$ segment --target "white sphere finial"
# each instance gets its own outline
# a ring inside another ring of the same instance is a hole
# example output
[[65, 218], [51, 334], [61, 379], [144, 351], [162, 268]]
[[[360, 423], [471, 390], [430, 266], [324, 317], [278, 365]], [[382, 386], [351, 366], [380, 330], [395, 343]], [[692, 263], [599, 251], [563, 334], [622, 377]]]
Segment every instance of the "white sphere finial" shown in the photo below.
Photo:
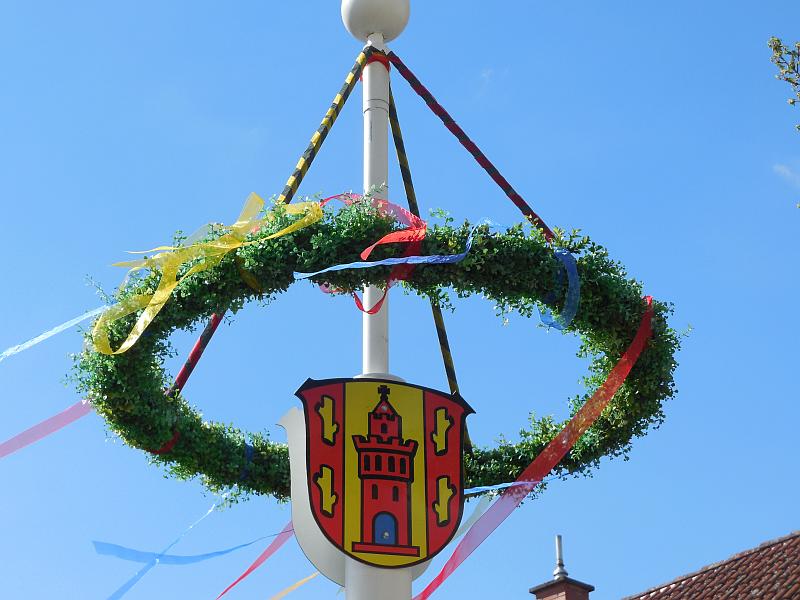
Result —
[[410, 0], [342, 0], [341, 11], [342, 19], [346, 28], [353, 36], [361, 41], [366, 42], [369, 36], [377, 33], [382, 34], [384, 41], [390, 41], [398, 37], [407, 25], [410, 13]]

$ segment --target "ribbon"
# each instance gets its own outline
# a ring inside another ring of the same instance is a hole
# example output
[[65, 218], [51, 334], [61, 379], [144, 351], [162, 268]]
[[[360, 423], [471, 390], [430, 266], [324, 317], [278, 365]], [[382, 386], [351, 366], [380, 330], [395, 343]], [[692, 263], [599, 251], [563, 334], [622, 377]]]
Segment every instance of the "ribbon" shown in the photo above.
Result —
[[295, 280], [306, 279], [327, 273], [350, 269], [362, 269], [383, 266], [434, 264], [453, 264], [462, 261], [468, 254], [472, 246], [475, 229], [473, 229], [468, 236], [465, 246], [465, 250], [461, 253], [450, 255], [433, 255], [423, 256], [417, 255], [400, 257], [388, 258], [376, 261], [355, 262], [336, 265], [314, 272], [309, 273], [299, 272], [294, 273]]
[[218, 600], [234, 587], [262, 565], [276, 552], [282, 547], [287, 540], [293, 536], [293, 526], [290, 520], [283, 529], [260, 556], [250, 565], [247, 570], [243, 573], [221, 593], [217, 596], [216, 600]]
[[184, 530], [181, 534], [159, 553], [152, 555], [151, 559], [130, 579], [113, 593], [108, 600], [119, 600], [131, 589], [153, 568], [165, 557], [167, 552], [178, 543], [196, 526], [210, 515], [214, 511], [218, 504], [225, 500], [228, 494], [224, 494], [221, 499], [213, 504], [206, 513]]
[[512, 487], [520, 485], [523, 485], [516, 481], [514, 482], [510, 482], [493, 485], [470, 488], [464, 490], [464, 495], [467, 496], [482, 494], [493, 491], [498, 491], [506, 489]]
[[[580, 301], [580, 279], [578, 274], [576, 258], [566, 250], [556, 250], [555, 255], [563, 264], [567, 273], [568, 281], [568, 289], [564, 308], [560, 315], [554, 316], [552, 312], [547, 309], [540, 313], [540, 319], [544, 325], [548, 328], [552, 327], [559, 330], [564, 330], [573, 320], [577, 313]], [[563, 281], [563, 271], [558, 271], [557, 286], [560, 288]], [[551, 296], [546, 299], [546, 303], [551, 303], [555, 299]]]
[[[216, 239], [183, 247], [164, 246], [133, 254], [146, 254], [157, 252], [155, 256], [141, 260], [117, 263], [113, 266], [130, 267], [129, 275], [141, 269], [147, 268], [161, 271], [161, 277], [156, 291], [151, 294], [142, 294], [125, 299], [112, 307], [99, 318], [93, 330], [93, 339], [97, 351], [106, 354], [120, 354], [131, 348], [138, 340], [169, 299], [175, 288], [184, 280], [196, 274], [217, 266], [228, 253], [242, 247], [287, 235], [319, 221], [322, 217], [321, 204], [314, 202], [305, 202], [281, 207], [289, 215], [303, 215], [296, 221], [278, 232], [246, 243], [245, 238], [275, 219], [275, 212], [270, 212], [265, 218], [257, 219], [264, 206], [264, 202], [257, 194], [251, 193], [236, 223], [227, 228], [229, 232]], [[116, 350], [112, 350], [108, 336], [108, 328], [111, 323], [144, 308], [128, 336]], [[178, 277], [179, 269], [190, 263], [194, 263], [182, 277]]]
[[88, 414], [93, 410], [92, 406], [88, 401], [82, 400], [63, 411], [16, 435], [0, 445], [0, 459], [5, 457], [52, 434]]
[[283, 598], [293, 591], [320, 575], [319, 571], [314, 573], [308, 576], [285, 589], [276, 595], [272, 596], [270, 600], [279, 600]]
[[[358, 201], [368, 201], [375, 207], [381, 215], [392, 218], [405, 225], [406, 229], [388, 234], [364, 250], [360, 256], [365, 261], [377, 246], [390, 243], [409, 243], [402, 256], [406, 257], [416, 255], [421, 251], [421, 244], [427, 233], [427, 223], [413, 213], [398, 205], [371, 195], [362, 196], [346, 193], [327, 198], [322, 201], [323, 206], [331, 200], [338, 199], [348, 206]], [[395, 281], [408, 279], [416, 266], [409, 264], [399, 264], [394, 266], [387, 280], [384, 292], [379, 300], [370, 309], [365, 309], [361, 299], [357, 294], [353, 293], [354, 302], [360, 311], [369, 314], [376, 314], [381, 308], [387, 296], [389, 289]], [[332, 289], [323, 283], [320, 287], [324, 293], [332, 293]]]
[[80, 323], [106, 311], [109, 307], [104, 306], [93, 310], [83, 314], [51, 329], [21, 344], [13, 346], [4, 351], [0, 355], [0, 362], [11, 356], [26, 350]]
[[636, 363], [650, 336], [653, 312], [652, 298], [648, 296], [645, 300], [647, 307], [633, 341], [602, 384], [578, 412], [572, 417], [561, 431], [517, 478], [517, 485], [504, 491], [500, 497], [463, 538], [439, 573], [414, 600], [426, 600], [513, 511], [524, 499], [561, 460], [583, 434], [601, 414], [625, 380]]
[[253, 460], [255, 450], [253, 446], [245, 441], [245, 462], [240, 474], [239, 480], [244, 481], [249, 475], [250, 464]]
[[160, 565], [189, 565], [226, 555], [245, 548], [264, 540], [267, 536], [226, 549], [198, 555], [171, 555], [160, 553], [141, 551], [110, 543], [93, 541], [94, 548], [97, 554], [133, 562], [146, 563], [157, 560]]

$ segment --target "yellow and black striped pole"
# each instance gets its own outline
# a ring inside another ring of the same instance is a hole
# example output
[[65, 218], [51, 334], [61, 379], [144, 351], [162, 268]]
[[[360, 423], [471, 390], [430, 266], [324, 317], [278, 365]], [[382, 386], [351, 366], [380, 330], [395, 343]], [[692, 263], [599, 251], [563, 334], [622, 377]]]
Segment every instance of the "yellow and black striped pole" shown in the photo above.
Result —
[[[394, 97], [390, 88], [389, 117], [392, 133], [410, 212], [419, 217], [420, 212], [413, 184], [410, 168], [397, 113]], [[431, 299], [431, 308], [439, 342], [440, 349], [451, 394], [459, 394], [459, 388], [453, 359], [441, 308], [435, 301]], [[465, 445], [468, 451], [473, 447], [465, 425]]]
[[283, 191], [278, 198], [277, 203], [290, 203], [308, 170], [354, 88], [370, 56], [374, 51], [373, 46], [368, 46], [359, 54], [353, 67], [348, 74], [342, 87], [335, 97], [330, 107], [326, 113], [319, 127], [313, 135], [307, 148], [298, 161], [292, 174], [287, 181]]

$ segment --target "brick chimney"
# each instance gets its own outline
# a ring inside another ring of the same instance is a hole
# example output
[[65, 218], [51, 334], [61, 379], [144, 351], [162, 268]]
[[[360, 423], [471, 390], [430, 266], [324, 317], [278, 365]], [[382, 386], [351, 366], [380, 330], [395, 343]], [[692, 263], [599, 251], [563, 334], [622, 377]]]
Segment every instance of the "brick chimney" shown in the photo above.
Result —
[[556, 535], [556, 554], [557, 562], [556, 567], [553, 573], [554, 579], [546, 583], [534, 587], [529, 590], [531, 594], [535, 595], [537, 600], [589, 600], [589, 596], [590, 592], [594, 591], [594, 587], [585, 583], [569, 578], [566, 570], [564, 566], [561, 535]]

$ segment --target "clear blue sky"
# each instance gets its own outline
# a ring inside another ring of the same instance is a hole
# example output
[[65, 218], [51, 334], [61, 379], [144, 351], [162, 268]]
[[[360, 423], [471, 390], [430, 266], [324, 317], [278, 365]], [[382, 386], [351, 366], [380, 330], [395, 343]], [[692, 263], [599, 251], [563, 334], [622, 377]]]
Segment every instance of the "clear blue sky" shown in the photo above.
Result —
[[[677, 398], [666, 406], [667, 423], [636, 442], [629, 461], [605, 461], [593, 478], [554, 483], [542, 498], [522, 506], [437, 593], [435, 598], [527, 598], [527, 588], [551, 577], [554, 533], [563, 533], [569, 575], [597, 586], [593, 600], [632, 594], [800, 527], [797, 468], [798, 200], [800, 196], [800, 112], [787, 106], [788, 86], [774, 80], [766, 40], [772, 35], [800, 39], [800, 6], [795, 2], [546, 2], [415, 1], [409, 29], [393, 46], [550, 225], [582, 229], [609, 249], [654, 296], [675, 302], [674, 328], [694, 327], [679, 357]], [[169, 242], [172, 231], [235, 218], [248, 192], [278, 193], [360, 48], [339, 23], [339, 2], [8, 2], [0, 3], [0, 197], [4, 226], [0, 351], [100, 304], [85, 276], [90, 275], [110, 290], [124, 273], [109, 266], [130, 251]], [[137, 570], [137, 565], [93, 554], [91, 539], [158, 551], [212, 504], [199, 485], [166, 479], [140, 454], [108, 436], [101, 419], [94, 415], [0, 462], [0, 571], [4, 598], [105, 598]], [[292, 393], [307, 378], [350, 376], [360, 370], [360, 315], [349, 300], [325, 298], [309, 284], [298, 284], [267, 308], [250, 306], [219, 332], [185, 392], [211, 418], [284, 435], [274, 424], [296, 401]], [[504, 328], [485, 301], [469, 298], [447, 319], [464, 395], [477, 411], [469, 424], [476, 442], [489, 445], [501, 433], [513, 439], [530, 410], [566, 416], [566, 397], [578, 392], [585, 364], [574, 357], [577, 342], [517, 318]], [[513, 223], [519, 214], [410, 91], [397, 81], [395, 91], [422, 206], [448, 208], [456, 217]], [[0, 364], [0, 441], [70, 405], [78, 398], [62, 381], [82, 340], [74, 330]], [[446, 388], [429, 312], [423, 300], [398, 293], [392, 299], [392, 363], [395, 373], [420, 384]], [[205, 520], [173, 550], [181, 555], [212, 551], [278, 531], [288, 519], [288, 506], [256, 498]], [[214, 598], [264, 547], [260, 545], [196, 567], [156, 567], [127, 598]], [[360, 99], [356, 94], [329, 138], [301, 191], [330, 194], [360, 187]], [[265, 599], [314, 570], [293, 541], [231, 595], [231, 599]], [[318, 578], [290, 598], [334, 598], [337, 586]], [[390, 190], [400, 200], [402, 187], [395, 169]], [[174, 338], [185, 356], [193, 336]]]

